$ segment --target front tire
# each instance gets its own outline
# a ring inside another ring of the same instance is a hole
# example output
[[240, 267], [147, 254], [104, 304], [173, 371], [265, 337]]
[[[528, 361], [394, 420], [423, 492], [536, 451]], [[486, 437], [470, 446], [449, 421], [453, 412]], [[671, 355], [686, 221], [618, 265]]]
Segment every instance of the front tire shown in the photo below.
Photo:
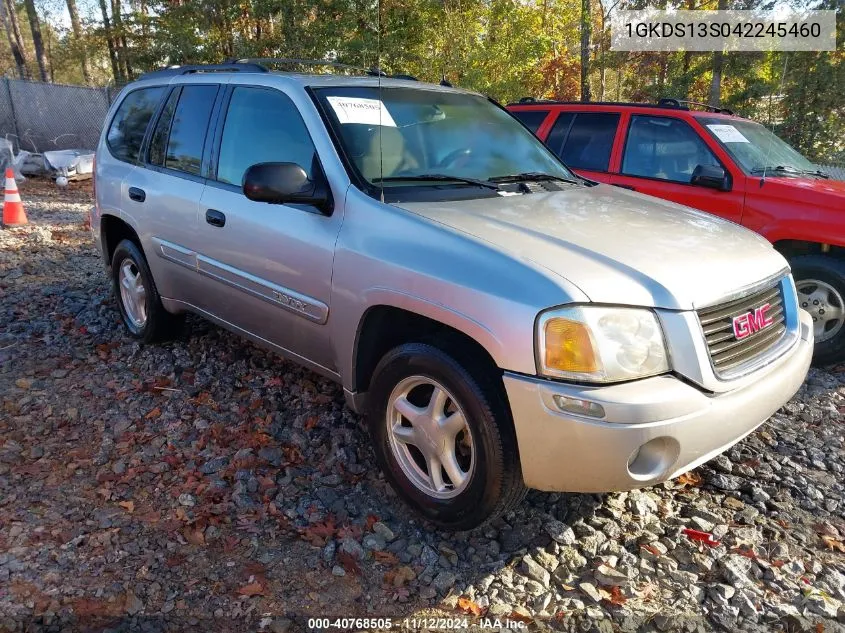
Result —
[[378, 462], [388, 480], [401, 498], [426, 520], [446, 529], [465, 530], [478, 526], [510, 510], [521, 501], [525, 494], [513, 425], [500, 379], [494, 372], [475, 367], [470, 371], [441, 349], [428, 344], [408, 343], [395, 348], [386, 354], [375, 370], [369, 394], [367, 419]]
[[810, 313], [814, 322], [815, 345], [813, 362], [817, 365], [828, 365], [845, 361], [845, 261], [824, 255], [805, 255], [791, 259], [791, 264], [798, 294], [799, 306]]
[[112, 259], [111, 271], [114, 292], [125, 328], [132, 337], [147, 343], [162, 341], [175, 337], [181, 332], [184, 322], [184, 315], [175, 315], [168, 312], [163, 306], [146, 259], [137, 244], [130, 240], [122, 240], [115, 249]]

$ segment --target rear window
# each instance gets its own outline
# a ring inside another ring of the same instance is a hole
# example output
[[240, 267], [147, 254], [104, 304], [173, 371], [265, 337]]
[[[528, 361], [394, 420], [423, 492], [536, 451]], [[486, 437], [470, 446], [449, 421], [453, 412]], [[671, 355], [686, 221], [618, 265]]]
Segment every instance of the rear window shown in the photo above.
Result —
[[546, 118], [550, 110], [522, 110], [520, 111], [511, 111], [511, 114], [519, 120], [535, 134]]
[[112, 155], [123, 161], [134, 163], [138, 161], [141, 148], [147, 127], [165, 91], [165, 87], [153, 87], [136, 90], [128, 94], [119, 107], [111, 123], [106, 137], [107, 145]]

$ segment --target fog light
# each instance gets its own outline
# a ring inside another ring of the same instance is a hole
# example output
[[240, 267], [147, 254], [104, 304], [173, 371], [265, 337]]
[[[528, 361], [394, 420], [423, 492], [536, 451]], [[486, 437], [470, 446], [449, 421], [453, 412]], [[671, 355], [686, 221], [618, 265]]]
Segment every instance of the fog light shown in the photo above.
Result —
[[603, 407], [597, 403], [582, 399], [572, 398], [560, 395], [554, 395], [553, 398], [558, 408], [562, 411], [575, 414], [598, 418], [602, 418], [606, 415]]
[[648, 441], [637, 449], [630, 455], [627, 466], [629, 474], [633, 479], [644, 482], [656, 479], [666, 475], [668, 471], [676, 461], [680, 453], [680, 446], [676, 439], [669, 437], [659, 437]]

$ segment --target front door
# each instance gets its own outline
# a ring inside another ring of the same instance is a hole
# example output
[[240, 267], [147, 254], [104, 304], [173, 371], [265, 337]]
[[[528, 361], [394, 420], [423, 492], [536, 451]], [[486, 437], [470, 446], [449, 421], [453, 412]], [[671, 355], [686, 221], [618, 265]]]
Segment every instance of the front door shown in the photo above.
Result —
[[724, 217], [737, 223], [741, 223], [744, 194], [735, 182], [729, 192], [691, 184], [692, 173], [698, 165], [725, 167], [686, 121], [673, 117], [637, 114], [630, 117], [619, 173], [612, 176], [612, 184], [682, 204]]
[[334, 362], [325, 325], [328, 319], [334, 246], [343, 218], [339, 209], [329, 216], [310, 206], [272, 204], [248, 200], [241, 191], [244, 174], [251, 165], [264, 162], [291, 162], [300, 165], [310, 176], [315, 169], [321, 169], [312, 140], [296, 107], [287, 95], [276, 89], [264, 87], [232, 86], [221, 119], [222, 129], [218, 130], [214, 163], [199, 205], [198, 237], [202, 246], [198, 253], [198, 270], [208, 290], [201, 307], [214, 316], [251, 335], [279, 347], [283, 353], [332, 372]]

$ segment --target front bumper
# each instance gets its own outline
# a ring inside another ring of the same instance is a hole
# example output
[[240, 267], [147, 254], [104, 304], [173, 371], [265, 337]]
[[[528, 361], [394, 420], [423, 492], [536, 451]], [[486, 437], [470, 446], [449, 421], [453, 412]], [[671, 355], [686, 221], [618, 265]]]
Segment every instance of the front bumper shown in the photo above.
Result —
[[[721, 453], [753, 431], [794, 395], [805, 379], [813, 353], [813, 330], [810, 315], [800, 311], [800, 337], [789, 351], [756, 373], [758, 379], [735, 390], [717, 394], [709, 394], [673, 376], [667, 375], [609, 386], [577, 386], [506, 373], [504, 380], [513, 416], [524, 480], [528, 487], [549, 491], [600, 492], [635, 489], [676, 477]], [[555, 395], [592, 401], [604, 407], [605, 418], [599, 419], [562, 412], [554, 402]]]

